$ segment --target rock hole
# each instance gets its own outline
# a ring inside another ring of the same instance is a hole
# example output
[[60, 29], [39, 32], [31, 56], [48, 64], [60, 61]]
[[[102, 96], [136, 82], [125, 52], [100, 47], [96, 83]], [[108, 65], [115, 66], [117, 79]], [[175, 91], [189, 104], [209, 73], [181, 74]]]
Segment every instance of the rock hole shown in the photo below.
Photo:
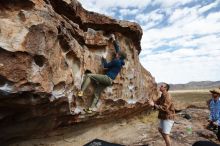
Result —
[[22, 22], [26, 21], [26, 18], [24, 13], [22, 12], [24, 11], [20, 11], [18, 15], [21, 21], [24, 21]]
[[1, 3], [0, 6], [1, 11], [2, 9], [13, 10], [18, 10], [22, 9], [24, 10], [28, 10], [32, 9], [35, 5], [32, 1], [28, 0], [1, 0], [0, 3]]
[[53, 90], [60, 90], [64, 88], [65, 88], [65, 82], [63, 81], [61, 82], [60, 82], [53, 87]]
[[53, 33], [54, 35], [54, 31], [53, 30], [49, 30], [48, 33], [52, 35]]
[[16, 54], [12, 53], [11, 52], [11, 57], [14, 58], [16, 57]]
[[67, 39], [65, 38], [63, 38], [65, 37], [61, 35], [58, 37], [61, 48], [63, 52], [68, 52], [71, 48], [69, 44]]
[[6, 52], [5, 49], [4, 50], [1, 46], [0, 48], [0, 54], [4, 54], [2, 53]]
[[46, 59], [45, 58], [43, 55], [36, 55], [35, 54], [34, 59], [35, 64], [39, 66], [40, 67], [42, 67], [44, 64]]
[[88, 74], [93, 72], [91, 71], [87, 69], [88, 70], [85, 70], [84, 74]]
[[7, 79], [4, 77], [0, 75], [0, 86], [4, 86], [7, 82]]
[[59, 26], [58, 28], [57, 26], [58, 34], [62, 33], [61, 32], [61, 26]]

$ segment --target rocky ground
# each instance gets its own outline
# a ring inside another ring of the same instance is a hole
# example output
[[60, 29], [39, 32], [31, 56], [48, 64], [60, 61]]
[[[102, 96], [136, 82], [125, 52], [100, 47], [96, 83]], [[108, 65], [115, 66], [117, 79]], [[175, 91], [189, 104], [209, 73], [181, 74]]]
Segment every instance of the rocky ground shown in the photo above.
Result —
[[[151, 112], [150, 115], [146, 116], [146, 113], [142, 113], [142, 114], [133, 118], [112, 121], [112, 122], [99, 125], [93, 123], [85, 125], [75, 128], [67, 128], [50, 134], [47, 138], [43, 138], [39, 136], [33, 138], [33, 139], [14, 144], [11, 146], [62, 146], [79, 146], [83, 145], [92, 140], [96, 138], [108, 141], [125, 145], [144, 145], [157, 146], [161, 146], [165, 145], [163, 140], [161, 136], [157, 131], [158, 120], [157, 119], [157, 112]], [[174, 146], [191, 146], [195, 141], [202, 140], [208, 140], [213, 141], [217, 143], [216, 135], [212, 132], [204, 128], [206, 127], [208, 114], [208, 109], [194, 108], [188, 108], [178, 113], [175, 122], [171, 135]], [[190, 119], [186, 119], [186, 114], [190, 115]], [[186, 129], [192, 126], [192, 131]]]

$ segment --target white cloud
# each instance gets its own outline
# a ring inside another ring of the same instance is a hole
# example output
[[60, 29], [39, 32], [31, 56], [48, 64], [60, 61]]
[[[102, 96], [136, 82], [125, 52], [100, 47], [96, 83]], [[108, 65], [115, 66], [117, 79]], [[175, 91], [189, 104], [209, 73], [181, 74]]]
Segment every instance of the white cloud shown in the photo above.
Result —
[[212, 13], [207, 16], [207, 21], [209, 21], [219, 23], [220, 19], [220, 12], [214, 12], [216, 13]]
[[[127, 15], [133, 15], [137, 13], [140, 10], [144, 8], [150, 4], [151, 4], [151, 0], [128, 0], [130, 1], [124, 0], [112, 0], [108, 1], [98, 0], [79, 0], [80, 3], [82, 3], [82, 6], [87, 9], [87, 10], [96, 12], [107, 15], [108, 16], [117, 17], [121, 19], [125, 19], [123, 18]], [[120, 13], [121, 15], [116, 16], [116, 11]]]
[[135, 16], [136, 23], [137, 22], [144, 24], [143, 27], [144, 30], [150, 29], [149, 28], [154, 26], [158, 24], [163, 20], [164, 16], [163, 14], [159, 13], [159, 11], [157, 10], [155, 11], [153, 11], [149, 13], [145, 14], [139, 14]]
[[137, 9], [130, 9], [124, 8], [126, 9], [121, 9], [119, 10], [120, 14], [124, 16], [129, 15], [133, 15], [138, 13], [140, 11]]
[[174, 10], [174, 11], [172, 15], [170, 16], [169, 21], [171, 23], [176, 23], [176, 21], [181, 22], [176, 24], [176, 25], [178, 24], [182, 24], [186, 23], [185, 24], [191, 21], [196, 19], [198, 17], [197, 8], [200, 6], [196, 6], [192, 8], [187, 8], [179, 9], [181, 8]]
[[220, 0], [217, 0], [214, 2], [204, 6], [199, 9], [199, 13], [203, 13], [213, 8], [214, 8], [219, 5], [220, 1]]
[[[219, 45], [220, 39], [220, 37], [218, 37], [215, 35], [209, 35], [205, 36], [202, 36], [198, 38], [194, 38], [193, 40], [193, 36], [180, 37], [180, 38], [173, 40], [168, 43], [169, 46], [181, 46], [187, 48], [187, 47], [190, 48], [190, 47], [202, 49], [204, 48], [208, 48], [208, 49], [213, 51], [216, 50], [220, 49]], [[206, 51], [208, 50], [203, 50]]]
[[[168, 52], [162, 54], [158, 54], [145, 57], [140, 59], [141, 63], [152, 73], [152, 75], [156, 77], [156, 82], [160, 82], [164, 81], [170, 83], [185, 83], [191, 81], [211, 80], [216, 81], [214, 80], [219, 80], [218, 76], [219, 76], [217, 72], [220, 72], [220, 60], [219, 56], [213, 57], [213, 58], [205, 56], [201, 57], [202, 56], [197, 56], [185, 58], [180, 58], [183, 56], [182, 53], [185, 53], [185, 55], [194, 55], [194, 53], [192, 50], [188, 50], [188, 52], [183, 51], [182, 49], [181, 51], [176, 51], [172, 53], [168, 53]], [[220, 53], [220, 51], [217, 52]]]
[[128, 0], [130, 1], [126, 0], [105, 0], [107, 1], [99, 0], [79, 0], [83, 5], [84, 6], [88, 9], [90, 8], [86, 6], [89, 6], [96, 7], [104, 9], [108, 9], [113, 7], [128, 8], [130, 7], [143, 8], [150, 4], [151, 2], [151, 0]]
[[[183, 48], [176, 50], [172, 52], [165, 52], [157, 54], [150, 52], [147, 48], [148, 55], [143, 58], [139, 58], [144, 67], [148, 69], [152, 74], [152, 75], [156, 77], [156, 81], [160, 82], [163, 81], [170, 83], [185, 83], [191, 81], [211, 80], [215, 81], [220, 79], [218, 74], [220, 71], [220, 49], [219, 45], [220, 39], [214, 35], [206, 36], [193, 40], [189, 41], [189, 46], [195, 46], [199, 49], [187, 48]], [[176, 43], [170, 46], [175, 46], [181, 44], [181, 37]], [[144, 55], [145, 50], [141, 51]]]
[[[143, 50], [146, 49], [151, 49], [159, 47], [165, 45], [181, 46], [188, 47], [192, 45], [193, 37], [193, 36], [198, 35], [208, 35], [218, 33], [220, 33], [220, 12], [212, 13], [210, 14], [206, 17], [199, 16], [197, 12], [197, 7], [195, 7], [191, 9], [179, 9], [175, 11], [174, 12], [172, 16], [171, 14], [170, 20], [172, 23], [172, 25], [165, 27], [159, 28], [155, 28], [144, 30], [144, 33], [142, 41], [142, 46]], [[195, 40], [193, 46], [198, 45], [200, 44], [195, 44]], [[148, 24], [145, 25], [148, 26]]]
[[163, 7], [172, 7], [186, 4], [192, 1], [193, 0], [156, 0], [152, 3], [157, 4], [159, 4]]

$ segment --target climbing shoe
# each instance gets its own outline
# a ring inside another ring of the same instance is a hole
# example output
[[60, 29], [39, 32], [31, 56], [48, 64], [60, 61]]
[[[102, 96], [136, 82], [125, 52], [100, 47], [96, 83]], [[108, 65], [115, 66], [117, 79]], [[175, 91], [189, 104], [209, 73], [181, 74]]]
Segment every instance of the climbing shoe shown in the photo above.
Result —
[[83, 91], [79, 91], [77, 94], [78, 97], [82, 97], [83, 95]]
[[89, 114], [90, 114], [94, 111], [90, 108], [86, 108], [88, 109], [84, 109], [85, 112]]

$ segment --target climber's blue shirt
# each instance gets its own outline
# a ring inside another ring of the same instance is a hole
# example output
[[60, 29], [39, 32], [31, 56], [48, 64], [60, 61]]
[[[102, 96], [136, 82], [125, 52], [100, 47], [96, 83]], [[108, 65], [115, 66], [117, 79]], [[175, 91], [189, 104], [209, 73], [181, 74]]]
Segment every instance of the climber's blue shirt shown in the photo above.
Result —
[[[115, 59], [110, 62], [108, 64], [105, 59], [104, 61], [103, 59], [103, 63], [102, 61], [104, 68], [107, 68], [108, 69], [106, 73], [106, 75], [112, 79], [113, 80], [114, 80], [120, 71], [123, 65], [125, 64], [124, 59]], [[118, 53], [120, 51], [120, 47], [118, 43], [119, 42], [114, 41], [114, 45], [116, 53]]]
[[112, 61], [108, 63], [105, 61], [103, 62], [104, 68], [108, 68], [107, 73], [106, 71], [106, 75], [112, 79], [113, 80], [114, 80], [120, 71], [122, 67], [125, 63], [124, 64], [124, 60], [120, 59], [114, 59], [116, 60], [112, 60]]

